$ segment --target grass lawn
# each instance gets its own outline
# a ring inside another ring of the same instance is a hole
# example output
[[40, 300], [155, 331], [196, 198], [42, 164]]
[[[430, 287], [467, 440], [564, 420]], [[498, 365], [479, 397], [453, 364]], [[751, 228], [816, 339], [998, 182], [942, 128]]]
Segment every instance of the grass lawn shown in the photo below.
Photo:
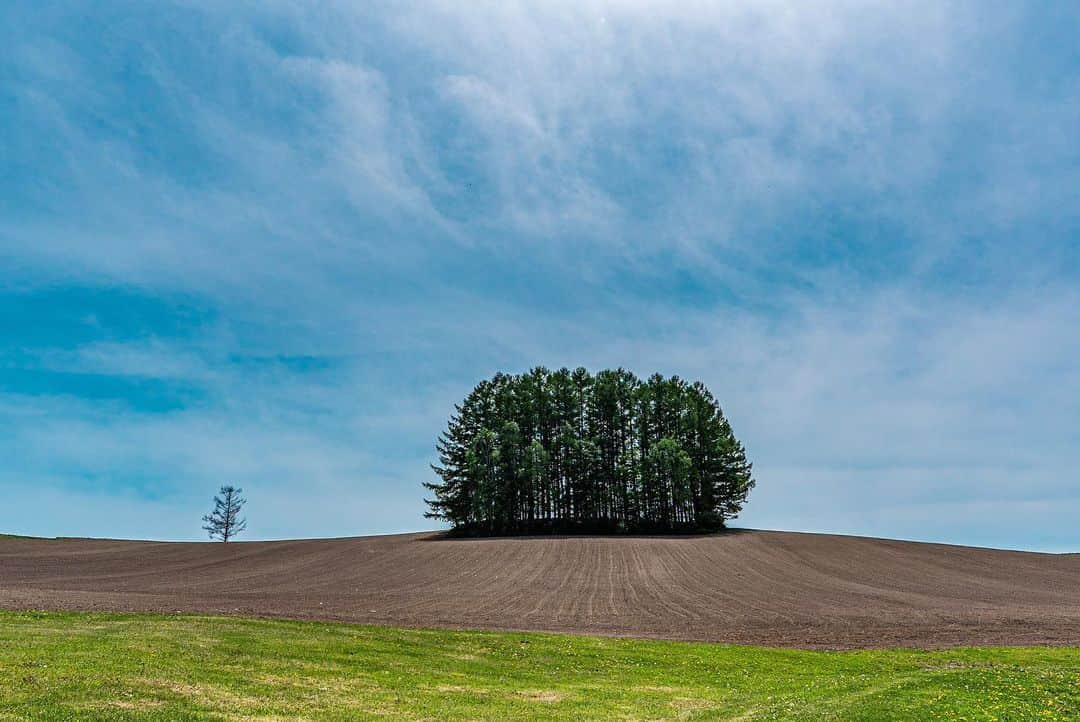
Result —
[[838, 653], [540, 634], [433, 631], [317, 623], [188, 616], [0, 612], [0, 720], [260, 720], [457, 719], [926, 720], [1080, 720], [1080, 648], [970, 649], [936, 652], [894, 650]]

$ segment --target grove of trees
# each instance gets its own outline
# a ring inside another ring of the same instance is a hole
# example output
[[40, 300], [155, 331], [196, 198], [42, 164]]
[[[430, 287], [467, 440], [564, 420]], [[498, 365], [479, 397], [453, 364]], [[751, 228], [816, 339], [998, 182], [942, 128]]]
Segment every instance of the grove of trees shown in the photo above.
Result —
[[593, 375], [583, 368], [552, 371], [541, 367], [519, 375], [498, 374], [479, 383], [456, 409], [437, 444], [439, 464], [432, 467], [442, 481], [423, 485], [433, 493], [427, 517], [448, 521], [457, 532], [487, 534], [550, 532], [629, 532], [717, 530], [739, 513], [754, 483], [746, 453], [706, 386], [656, 374], [643, 381], [625, 369], [605, 370]]

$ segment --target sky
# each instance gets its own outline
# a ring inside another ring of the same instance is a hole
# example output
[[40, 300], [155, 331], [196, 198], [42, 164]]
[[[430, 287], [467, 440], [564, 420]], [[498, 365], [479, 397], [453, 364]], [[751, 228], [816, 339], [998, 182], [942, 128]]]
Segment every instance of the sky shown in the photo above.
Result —
[[1080, 551], [1080, 6], [1072, 3], [896, 2], [440, 2], [54, 2], [18, 0], [0, 5], [0, 482], [0, 533], [203, 540], [200, 519], [221, 483], [245, 488], [249, 538], [326, 537], [429, 529], [420, 483], [433, 480], [434, 443], [454, 405], [483, 377], [537, 366], [629, 369], [701, 380], [715, 393], [754, 464], [757, 486], [736, 526], [840, 533], [1051, 551]]

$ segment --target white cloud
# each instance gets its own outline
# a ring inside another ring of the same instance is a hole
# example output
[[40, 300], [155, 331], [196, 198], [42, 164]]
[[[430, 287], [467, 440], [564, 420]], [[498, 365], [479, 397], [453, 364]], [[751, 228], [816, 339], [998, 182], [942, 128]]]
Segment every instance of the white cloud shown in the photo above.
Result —
[[[329, 5], [188, 3], [175, 10], [168, 44], [155, 41], [161, 25], [112, 27], [104, 54], [99, 38], [63, 43], [52, 19], [10, 42], [11, 93], [19, 102], [10, 148], [51, 148], [20, 173], [18, 212], [0, 212], [0, 280], [6, 283], [133, 285], [151, 294], [180, 291], [204, 299], [220, 316], [194, 339], [145, 338], [26, 350], [39, 369], [192, 385], [205, 395], [196, 407], [160, 415], [49, 397], [8, 396], [0, 413], [16, 429], [3, 449], [19, 462], [6, 474], [9, 486], [25, 475], [92, 495], [85, 478], [171, 476], [170, 494], [230, 475], [266, 483], [267, 533], [315, 533], [315, 514], [286, 522], [289, 483], [312, 484], [311, 509], [345, 488], [358, 510], [364, 503], [353, 488], [387, 488], [393, 529], [413, 518], [432, 438], [452, 403], [481, 374], [539, 363], [659, 369], [705, 380], [721, 398], [758, 462], [761, 486], [746, 518], [797, 528], [835, 499], [887, 504], [893, 519], [940, 518], [956, 510], [926, 500], [962, 492], [978, 505], [1029, 493], [1027, 528], [1035, 528], [1042, 499], [1068, 496], [1076, 455], [1066, 435], [1076, 417], [1077, 284], [1064, 263], [1075, 216], [1077, 108], [1068, 85], [1035, 92], [1006, 73], [1016, 59], [996, 48], [1016, 21], [964, 4], [586, 2], [506, 3], [412, 3], [387, 11], [350, 3]], [[329, 358], [328, 370], [295, 370], [281, 356]], [[411, 379], [387, 389], [388, 366]], [[835, 523], [858, 530], [851, 508]]]

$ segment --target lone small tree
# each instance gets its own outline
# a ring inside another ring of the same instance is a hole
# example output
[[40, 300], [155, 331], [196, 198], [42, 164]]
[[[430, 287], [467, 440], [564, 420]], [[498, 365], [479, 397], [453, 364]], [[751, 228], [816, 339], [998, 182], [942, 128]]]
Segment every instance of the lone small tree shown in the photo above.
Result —
[[242, 489], [229, 485], [220, 487], [220, 496], [214, 496], [214, 511], [202, 518], [205, 523], [203, 527], [212, 539], [216, 538], [225, 543], [246, 529], [246, 519], [240, 518], [239, 514], [246, 501], [241, 495]]

